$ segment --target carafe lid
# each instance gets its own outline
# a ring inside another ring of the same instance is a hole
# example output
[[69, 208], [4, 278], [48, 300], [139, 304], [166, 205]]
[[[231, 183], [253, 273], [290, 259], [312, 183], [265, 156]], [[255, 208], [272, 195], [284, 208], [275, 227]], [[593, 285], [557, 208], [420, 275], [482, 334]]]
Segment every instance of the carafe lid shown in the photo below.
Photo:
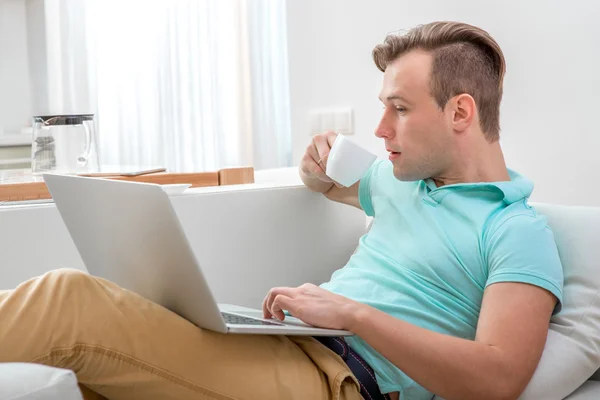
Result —
[[34, 119], [40, 121], [45, 125], [81, 125], [85, 121], [93, 121], [94, 114], [81, 114], [79, 115], [63, 115], [41, 116], [35, 116]]

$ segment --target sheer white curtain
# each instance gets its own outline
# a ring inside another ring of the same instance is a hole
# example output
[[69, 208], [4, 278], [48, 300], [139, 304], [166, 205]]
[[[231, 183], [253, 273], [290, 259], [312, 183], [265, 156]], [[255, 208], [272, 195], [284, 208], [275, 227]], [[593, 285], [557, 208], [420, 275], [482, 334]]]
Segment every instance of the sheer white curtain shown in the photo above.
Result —
[[[105, 165], [162, 165], [173, 171], [190, 171], [213, 170], [224, 167], [250, 165], [258, 169], [291, 166], [291, 138], [287, 63], [285, 1], [278, 0], [44, 0], [54, 11], [46, 11], [46, 15], [63, 15], [62, 23], [77, 24], [85, 35], [81, 37], [58, 30], [62, 34], [56, 42], [63, 48], [73, 41], [85, 41], [85, 54], [60, 53], [62, 66], [71, 65], [77, 58], [84, 58], [91, 83], [85, 85], [95, 94], [100, 162]], [[64, 98], [74, 97], [63, 89]]]
[[90, 47], [94, 37], [93, 31], [87, 22], [89, 11], [86, 3], [78, 0], [25, 0], [26, 26], [32, 104], [32, 115], [80, 114], [87, 113], [94, 113], [96, 109], [96, 97], [94, 60], [95, 56]]
[[250, 46], [250, 63], [252, 95], [251, 100], [253, 123], [254, 160], [261, 160], [259, 165], [266, 167], [287, 166], [292, 165], [292, 153], [290, 103], [288, 70], [287, 33], [285, 1], [281, 0], [269, 1], [256, 0], [247, 2], [247, 19], [249, 23], [247, 35]]

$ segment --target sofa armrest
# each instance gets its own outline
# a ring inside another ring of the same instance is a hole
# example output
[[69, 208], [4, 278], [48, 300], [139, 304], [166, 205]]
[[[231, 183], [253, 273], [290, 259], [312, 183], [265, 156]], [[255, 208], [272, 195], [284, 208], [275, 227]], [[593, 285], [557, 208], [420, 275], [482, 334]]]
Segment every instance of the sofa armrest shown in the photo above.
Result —
[[75, 374], [71, 371], [38, 364], [24, 363], [0, 363], [0, 399], [23, 400], [52, 400], [56, 399], [69, 400], [83, 400]]

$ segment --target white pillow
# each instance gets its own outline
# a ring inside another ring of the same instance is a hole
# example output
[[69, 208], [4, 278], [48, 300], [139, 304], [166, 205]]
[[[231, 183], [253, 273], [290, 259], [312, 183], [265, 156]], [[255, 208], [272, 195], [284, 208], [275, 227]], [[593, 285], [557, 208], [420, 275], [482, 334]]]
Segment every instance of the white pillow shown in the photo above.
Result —
[[552, 399], [563, 399], [583, 384], [600, 366], [600, 207], [573, 207], [542, 204], [532, 204], [537, 211], [548, 218], [548, 224], [554, 233], [563, 266], [565, 280], [563, 292], [563, 307], [560, 313], [552, 317], [548, 338], [541, 360], [533, 377], [520, 399], [525, 400]]
[[0, 399], [7, 400], [53, 400], [57, 399], [66, 400], [83, 400], [77, 381], [75, 374], [71, 371], [38, 364], [22, 363], [0, 363]]
[[576, 390], [577, 391], [566, 398], [569, 400], [598, 400], [600, 391], [600, 382], [593, 381], [589, 380], [583, 384], [580, 388]]

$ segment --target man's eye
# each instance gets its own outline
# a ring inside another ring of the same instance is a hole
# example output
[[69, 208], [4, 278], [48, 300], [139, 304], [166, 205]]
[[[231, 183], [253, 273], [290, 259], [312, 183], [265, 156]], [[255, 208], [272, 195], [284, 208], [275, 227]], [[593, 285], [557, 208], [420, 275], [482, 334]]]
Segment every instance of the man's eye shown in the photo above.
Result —
[[395, 107], [395, 108], [398, 112], [402, 113], [406, 112], [406, 108], [399, 106]]

